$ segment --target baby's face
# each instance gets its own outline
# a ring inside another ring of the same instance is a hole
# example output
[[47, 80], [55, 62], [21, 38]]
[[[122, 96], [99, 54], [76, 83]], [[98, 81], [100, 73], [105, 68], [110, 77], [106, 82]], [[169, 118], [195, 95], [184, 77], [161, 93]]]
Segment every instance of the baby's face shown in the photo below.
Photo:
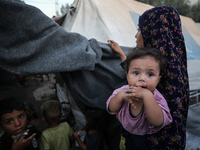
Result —
[[160, 69], [159, 64], [153, 57], [149, 56], [145, 56], [145, 57], [132, 60], [129, 66], [129, 70], [127, 74], [126, 74], [129, 86], [138, 86], [143, 88], [147, 88], [149, 90], [153, 92], [155, 89], [159, 81], [161, 76], [160, 75]]
[[24, 110], [14, 110], [13, 112], [9, 113], [7, 113], [1, 116], [1, 126], [3, 130], [5, 130], [8, 136], [12, 136], [15, 135], [15, 136], [24, 132], [25, 132], [25, 130], [27, 122], [27, 118], [26, 114]]

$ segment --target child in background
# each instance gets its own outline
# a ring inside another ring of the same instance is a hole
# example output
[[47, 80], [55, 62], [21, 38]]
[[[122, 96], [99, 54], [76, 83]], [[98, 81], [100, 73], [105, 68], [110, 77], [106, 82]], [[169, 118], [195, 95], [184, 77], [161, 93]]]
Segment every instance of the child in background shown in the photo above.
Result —
[[70, 150], [71, 148], [71, 146], [74, 140], [73, 137], [73, 133], [74, 133], [72, 129], [67, 122], [62, 122], [61, 124], [60, 120], [62, 115], [61, 112], [61, 106], [59, 101], [53, 100], [49, 100], [44, 103], [41, 108], [42, 110], [42, 115], [43, 115], [42, 119], [47, 123], [49, 128], [43, 131], [42, 134], [41, 139], [40, 150]]
[[25, 103], [26, 112], [27, 116], [28, 124], [36, 126], [38, 125], [39, 117], [38, 113], [35, 108], [33, 104], [29, 103]]
[[35, 127], [31, 125], [27, 126], [28, 121], [27, 118], [24, 102], [22, 100], [15, 98], [8, 98], [0, 101], [0, 125], [4, 131], [4, 133], [0, 138], [0, 150], [39, 150], [39, 146], [37, 141], [36, 139], [40, 136], [38, 135], [36, 136], [37, 131]]
[[149, 49], [135, 47], [129, 54], [123, 64], [126, 74], [128, 85], [125, 85], [120, 88], [116, 89], [107, 101], [107, 109], [110, 114], [116, 114], [123, 127], [122, 135], [124, 140], [123, 142], [121, 138], [121, 144], [125, 142], [125, 145], [120, 145], [120, 149], [145, 149], [146, 134], [152, 134], [158, 131], [167, 125], [172, 122], [172, 117], [169, 110], [168, 105], [165, 99], [161, 94], [156, 88], [162, 75], [164, 75], [166, 71], [167, 62], [159, 50], [153, 48]]
[[81, 130], [78, 131], [74, 133], [75, 140], [76, 140], [82, 150], [104, 150], [105, 148], [104, 138], [103, 134], [103, 130], [105, 127], [105, 111], [97, 109], [87, 108], [84, 114], [85, 115], [86, 123], [86, 141], [81, 141], [80, 136], [79, 138], [78, 132], [81, 132]]

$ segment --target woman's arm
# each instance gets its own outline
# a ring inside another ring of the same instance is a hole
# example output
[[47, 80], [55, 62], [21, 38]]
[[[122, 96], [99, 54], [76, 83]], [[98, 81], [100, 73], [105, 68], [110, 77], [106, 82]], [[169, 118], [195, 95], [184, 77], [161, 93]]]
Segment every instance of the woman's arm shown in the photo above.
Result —
[[118, 43], [112, 40], [108, 40], [108, 44], [110, 45], [113, 50], [119, 54], [122, 62], [125, 61], [126, 57], [126, 56], [120, 47]]

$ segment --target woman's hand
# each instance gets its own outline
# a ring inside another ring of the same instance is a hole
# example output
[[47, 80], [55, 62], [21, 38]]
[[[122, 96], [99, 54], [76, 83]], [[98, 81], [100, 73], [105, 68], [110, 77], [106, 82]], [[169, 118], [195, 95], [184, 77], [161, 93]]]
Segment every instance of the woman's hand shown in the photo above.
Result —
[[119, 54], [122, 62], [126, 59], [126, 56], [118, 44], [118, 43], [112, 40], [108, 40], [108, 44], [110, 45], [113, 50]]

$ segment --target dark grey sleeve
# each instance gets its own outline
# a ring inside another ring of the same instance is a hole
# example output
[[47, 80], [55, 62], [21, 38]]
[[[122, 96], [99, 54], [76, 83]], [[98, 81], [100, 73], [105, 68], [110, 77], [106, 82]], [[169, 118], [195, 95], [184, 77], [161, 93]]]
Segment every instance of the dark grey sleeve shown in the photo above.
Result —
[[17, 74], [35, 74], [55, 72], [60, 72], [80, 70], [94, 70], [95, 64], [99, 62], [102, 55], [102, 51], [98, 44], [98, 42], [94, 39], [89, 40], [79, 34], [75, 33], [68, 32], [61, 27], [44, 14], [38, 9], [32, 6], [26, 4], [18, 0], [2, 0], [0, 3], [0, 43], [0, 68], [7, 71]]

